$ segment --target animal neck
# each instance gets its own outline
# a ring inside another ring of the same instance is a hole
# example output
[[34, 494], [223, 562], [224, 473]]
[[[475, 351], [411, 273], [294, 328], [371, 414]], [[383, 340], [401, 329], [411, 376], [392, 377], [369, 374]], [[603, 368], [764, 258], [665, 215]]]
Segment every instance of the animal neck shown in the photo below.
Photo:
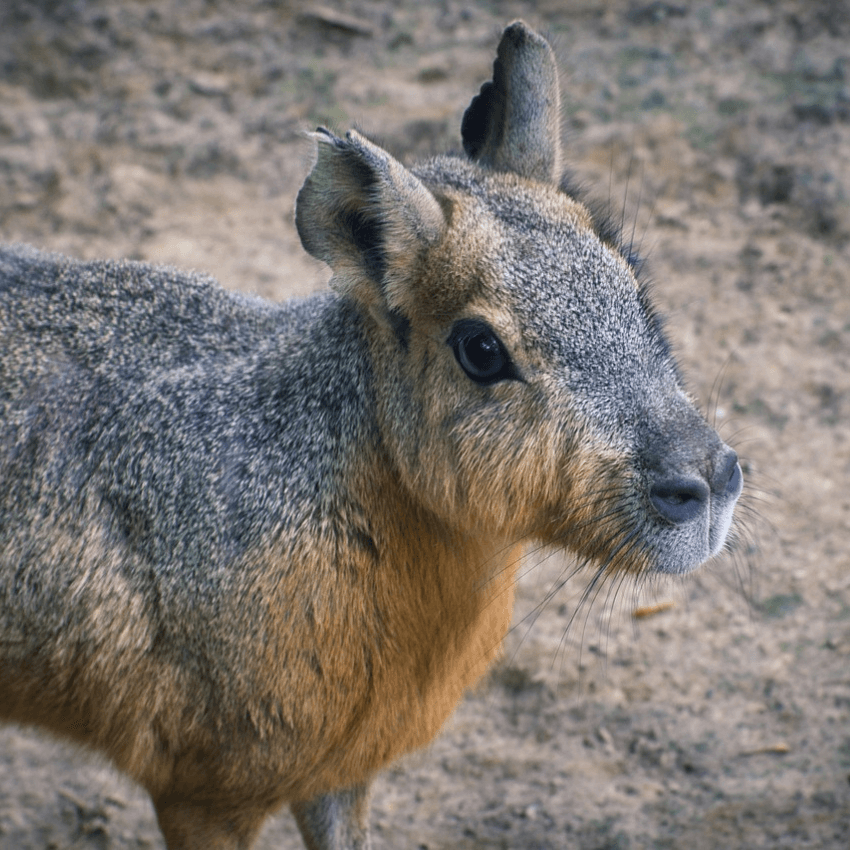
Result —
[[447, 667], [461, 667], [454, 672], [464, 678], [477, 678], [494, 655], [509, 624], [513, 598], [514, 575], [522, 552], [508, 541], [473, 530], [468, 532], [448, 526], [407, 492], [398, 476], [372, 476], [365, 497], [382, 501], [382, 510], [369, 505], [365, 514], [373, 518], [372, 529], [374, 568], [373, 588], [376, 610], [385, 630], [385, 648], [409, 662], [409, 674], [423, 682], [447, 674]]

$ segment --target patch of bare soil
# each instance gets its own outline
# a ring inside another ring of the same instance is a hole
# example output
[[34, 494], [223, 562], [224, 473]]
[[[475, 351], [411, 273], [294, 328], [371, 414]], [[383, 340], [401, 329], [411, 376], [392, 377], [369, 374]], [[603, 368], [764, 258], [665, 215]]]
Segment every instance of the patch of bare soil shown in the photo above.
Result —
[[[490, 72], [499, 31], [518, 16], [550, 35], [562, 64], [568, 156], [578, 176], [611, 204], [645, 257], [692, 389], [745, 461], [746, 488], [734, 551], [681, 583], [611, 584], [582, 605], [586, 581], [561, 554], [529, 554], [504, 660], [458, 710], [434, 745], [389, 770], [376, 785], [372, 818], [376, 848], [688, 848], [847, 848], [850, 844], [850, 156], [850, 7], [845, 0], [658, 2], [393, 2], [341, 0], [317, 6], [280, 0], [5, 0], [0, 7], [0, 236], [84, 257], [125, 256], [210, 270], [226, 285], [279, 299], [323, 286], [327, 275], [301, 251], [292, 222], [293, 201], [312, 155], [301, 134], [321, 122], [342, 130], [356, 124], [404, 160], [458, 146], [461, 112]], [[0, 848], [162, 848], [147, 797], [108, 767], [31, 731], [0, 730]], [[285, 811], [263, 831], [260, 848], [301, 847]], [[632, 616], [636, 607], [674, 602], [645, 619]]]

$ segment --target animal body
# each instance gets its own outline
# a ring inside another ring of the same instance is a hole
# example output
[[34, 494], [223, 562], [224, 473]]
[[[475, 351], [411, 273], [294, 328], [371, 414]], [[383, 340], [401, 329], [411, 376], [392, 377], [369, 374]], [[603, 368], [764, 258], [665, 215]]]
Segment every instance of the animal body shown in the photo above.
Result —
[[515, 569], [524, 543], [533, 540], [571, 550], [603, 579], [612, 574], [689, 571], [723, 548], [743, 481], [735, 453], [711, 430], [687, 396], [645, 288], [616, 236], [561, 184], [558, 72], [547, 41], [517, 21], [503, 32], [493, 75], [467, 109], [462, 128], [464, 155], [440, 157], [410, 169], [358, 134], [315, 133], [319, 157], [298, 196], [296, 220], [304, 247], [333, 268], [332, 292], [278, 306], [224, 290], [208, 278], [132, 262], [80, 262], [18, 246], [0, 249], [0, 718], [43, 727], [99, 750], [149, 791], [169, 849], [248, 848], [270, 811], [289, 803], [309, 848], [367, 848], [368, 784], [383, 765], [431, 740], [466, 690], [488, 668], [509, 625]]

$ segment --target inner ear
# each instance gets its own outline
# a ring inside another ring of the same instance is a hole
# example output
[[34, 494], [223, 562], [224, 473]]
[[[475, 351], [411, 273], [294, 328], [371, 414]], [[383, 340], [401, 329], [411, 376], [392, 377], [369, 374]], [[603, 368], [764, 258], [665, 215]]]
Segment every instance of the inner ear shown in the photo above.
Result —
[[347, 216], [347, 221], [341, 226], [350, 232], [355, 251], [360, 255], [366, 274], [378, 284], [383, 280], [386, 270], [386, 262], [383, 246], [384, 227], [380, 217], [366, 205], [361, 205], [343, 214], [343, 218]]

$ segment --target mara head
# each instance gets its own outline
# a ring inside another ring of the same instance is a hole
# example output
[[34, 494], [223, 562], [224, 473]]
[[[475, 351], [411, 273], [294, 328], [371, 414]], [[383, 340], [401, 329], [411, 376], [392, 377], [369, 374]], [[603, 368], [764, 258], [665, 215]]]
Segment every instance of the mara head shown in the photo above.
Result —
[[707, 424], [685, 392], [662, 327], [629, 253], [561, 182], [560, 99], [557, 69], [549, 44], [519, 21], [505, 29], [492, 75], [468, 108], [461, 126], [465, 156], [441, 156], [410, 170], [354, 131], [341, 138], [319, 129], [317, 162], [299, 195], [296, 218], [304, 248], [333, 268], [332, 286], [362, 312], [370, 348], [381, 441], [402, 485], [417, 502], [457, 532], [513, 542], [525, 539], [566, 547], [604, 572], [688, 572], [723, 548], [743, 481], [736, 455]]

